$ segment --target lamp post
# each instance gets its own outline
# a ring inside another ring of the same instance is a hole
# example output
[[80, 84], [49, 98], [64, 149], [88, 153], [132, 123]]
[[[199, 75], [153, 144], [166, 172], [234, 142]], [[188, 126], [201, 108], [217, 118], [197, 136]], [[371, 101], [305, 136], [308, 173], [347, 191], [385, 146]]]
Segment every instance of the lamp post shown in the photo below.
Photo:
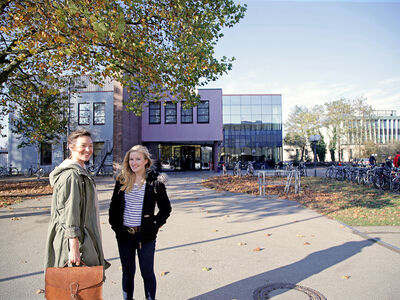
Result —
[[314, 162], [314, 177], [316, 177], [316, 145], [319, 140], [320, 140], [321, 136], [317, 134], [318, 135], [312, 135], [309, 137], [309, 141], [313, 144]]

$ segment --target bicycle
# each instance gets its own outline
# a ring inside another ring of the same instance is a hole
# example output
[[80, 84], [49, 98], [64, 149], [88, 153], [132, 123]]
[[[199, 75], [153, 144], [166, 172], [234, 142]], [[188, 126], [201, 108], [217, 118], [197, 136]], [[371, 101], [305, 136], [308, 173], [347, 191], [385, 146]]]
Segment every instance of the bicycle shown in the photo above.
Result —
[[300, 172], [300, 176], [308, 176], [307, 173], [307, 168], [304, 162], [300, 162], [298, 168], [298, 169]]
[[253, 163], [249, 161], [247, 166], [246, 175], [251, 176], [255, 175], [254, 174], [254, 170]]
[[35, 175], [39, 178], [44, 176], [45, 172], [43, 168], [35, 169], [31, 164], [30, 168], [26, 169], [24, 172], [24, 176], [26, 177], [30, 177], [34, 175]]
[[16, 167], [12, 167], [11, 163], [9, 167], [9, 168], [4, 167], [0, 167], [0, 177], [11, 176], [15, 176], [19, 175], [19, 171]]
[[233, 174], [235, 176], [239, 176], [240, 178], [241, 174], [241, 169], [240, 162], [237, 162], [234, 167]]

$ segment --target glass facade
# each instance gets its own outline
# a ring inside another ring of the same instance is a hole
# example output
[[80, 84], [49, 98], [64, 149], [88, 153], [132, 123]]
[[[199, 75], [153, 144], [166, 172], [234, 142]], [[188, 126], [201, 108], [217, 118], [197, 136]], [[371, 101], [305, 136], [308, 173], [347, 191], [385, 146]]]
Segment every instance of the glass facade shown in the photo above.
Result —
[[207, 146], [195, 145], [160, 145], [160, 154], [162, 169], [165, 170], [198, 170], [209, 169], [209, 165], [212, 160], [212, 148]]
[[223, 132], [224, 138], [219, 152], [220, 156], [220, 161], [227, 163], [238, 161], [253, 161], [263, 163], [272, 163], [282, 160], [282, 104], [281, 95], [223, 95]]

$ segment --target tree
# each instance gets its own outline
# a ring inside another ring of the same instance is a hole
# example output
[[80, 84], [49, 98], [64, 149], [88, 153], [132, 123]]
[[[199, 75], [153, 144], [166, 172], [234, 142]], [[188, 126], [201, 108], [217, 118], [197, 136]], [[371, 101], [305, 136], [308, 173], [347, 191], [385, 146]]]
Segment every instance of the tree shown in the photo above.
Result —
[[[285, 136], [284, 141], [285, 145], [291, 146], [296, 148], [300, 148], [301, 150], [301, 160], [303, 160], [303, 156], [304, 150], [307, 144], [307, 139], [303, 136], [295, 132], [288, 132]], [[291, 157], [292, 159], [297, 160], [299, 159], [297, 155]]]
[[342, 146], [347, 142], [350, 130], [349, 123], [353, 118], [351, 101], [343, 98], [342, 99], [329, 102], [325, 103], [325, 112], [324, 125], [327, 129], [331, 142], [335, 136], [335, 145], [331, 145], [330, 149], [334, 148], [338, 150], [339, 155], [338, 157], [339, 161], [343, 159], [341, 155]]
[[367, 104], [365, 98], [361, 97], [353, 100], [352, 105], [353, 116], [352, 125], [349, 129], [350, 139], [351, 144], [355, 144], [358, 158], [361, 158], [362, 154], [362, 147], [367, 140], [369, 139], [368, 134], [370, 131], [369, 124], [372, 120], [372, 115], [373, 111], [372, 106]]
[[222, 36], [222, 29], [231, 27], [244, 17], [246, 6], [235, 4], [233, 0], [138, 0], [134, 1], [128, 0], [77, 0], [61, 1], [39, 0], [2, 0], [0, 4], [0, 60], [1, 106], [6, 107], [9, 101], [14, 99], [23, 93], [18, 94], [19, 87], [34, 89], [39, 86], [41, 81], [66, 87], [68, 82], [62, 75], [77, 76], [88, 73], [93, 83], [101, 84], [104, 78], [112, 78], [121, 83], [127, 90], [130, 96], [125, 109], [140, 114], [143, 110], [143, 104], [150, 100], [157, 101], [170, 94], [176, 102], [184, 98], [186, 107], [195, 105], [200, 99], [196, 92], [196, 88], [215, 80], [231, 69], [233, 58], [214, 58], [214, 47]]
[[336, 129], [334, 126], [332, 130], [332, 135], [329, 144], [329, 152], [331, 157], [331, 161], [335, 161], [335, 154], [337, 142], [337, 138]]
[[305, 159], [304, 158], [305, 147], [308, 145], [308, 140], [311, 135], [317, 134], [321, 126], [321, 113], [322, 109], [321, 106], [315, 106], [310, 109], [304, 106], [295, 105], [292, 110], [289, 114], [287, 121], [285, 123], [285, 129], [287, 133], [284, 140], [285, 144], [292, 146], [297, 147], [301, 149], [301, 160]]
[[316, 147], [316, 153], [320, 162], [324, 162], [325, 161], [326, 151], [326, 143], [325, 143], [323, 135], [320, 133], [319, 132], [320, 137], [321, 137], [319, 141], [317, 142]]
[[335, 150], [338, 150], [338, 160], [344, 160], [341, 155], [344, 145], [355, 145], [359, 158], [362, 154], [361, 149], [366, 140], [368, 140], [368, 125], [371, 119], [372, 113], [372, 107], [366, 103], [366, 99], [362, 97], [351, 100], [343, 98], [333, 101], [325, 103], [326, 112], [323, 124], [327, 129], [330, 139], [330, 151], [332, 160], [334, 160], [332, 156]]
[[54, 89], [44, 86], [42, 88], [34, 92], [26, 94], [24, 98], [19, 100], [16, 104], [14, 113], [10, 115], [10, 119], [11, 131], [16, 134], [19, 141], [18, 148], [29, 146], [34, 146], [37, 152], [37, 167], [39, 170], [40, 164], [40, 152], [42, 143], [49, 143], [56, 144], [66, 132], [67, 116], [66, 118], [67, 103], [66, 99], [68, 95], [60, 93], [58, 89]]

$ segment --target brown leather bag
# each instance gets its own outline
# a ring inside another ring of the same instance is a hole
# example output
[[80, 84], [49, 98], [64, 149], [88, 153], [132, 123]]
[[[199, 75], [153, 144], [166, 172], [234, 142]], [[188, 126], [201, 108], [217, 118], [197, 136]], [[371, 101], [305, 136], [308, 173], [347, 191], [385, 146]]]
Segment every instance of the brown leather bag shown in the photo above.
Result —
[[103, 266], [81, 266], [79, 267], [65, 267], [61, 268], [53, 267], [46, 268], [45, 279], [45, 298], [49, 300], [102, 300], [103, 270]]

